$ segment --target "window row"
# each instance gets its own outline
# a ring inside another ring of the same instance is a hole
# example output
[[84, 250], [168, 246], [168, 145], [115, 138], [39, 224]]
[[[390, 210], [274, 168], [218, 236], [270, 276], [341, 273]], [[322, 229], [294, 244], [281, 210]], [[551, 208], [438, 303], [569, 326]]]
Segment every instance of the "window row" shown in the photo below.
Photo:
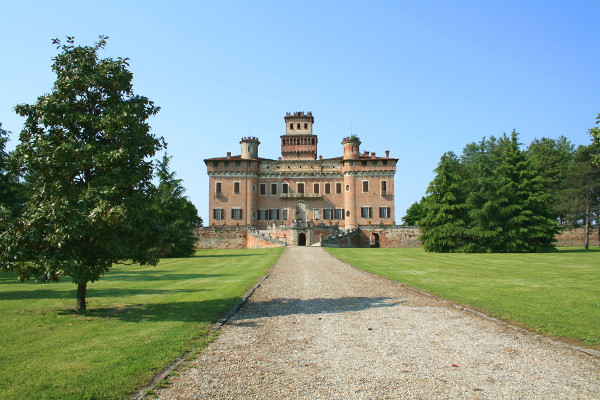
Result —
[[[373, 211], [372, 207], [361, 207], [361, 218], [366, 219], [372, 219], [373, 217]], [[391, 218], [391, 207], [379, 207], [379, 218]]]
[[[290, 184], [286, 183], [277, 184], [279, 183], [259, 183], [259, 195], [278, 195], [280, 190], [280, 194], [288, 194], [290, 191]], [[334, 189], [336, 194], [342, 194], [342, 182], [336, 182], [333, 187], [331, 183], [313, 183], [312, 192], [316, 194], [321, 193], [321, 184], [323, 187], [323, 194], [332, 194], [332, 189]], [[387, 181], [383, 180], [380, 183], [380, 193], [383, 197], [388, 195], [388, 188]], [[298, 182], [296, 185], [296, 193], [304, 194], [306, 191], [304, 182]], [[367, 180], [362, 180], [362, 193], [368, 193], [370, 188], [370, 182]], [[220, 196], [223, 192], [223, 186], [222, 182], [216, 182], [215, 187], [215, 193]], [[233, 183], [233, 194], [240, 194], [241, 182], [237, 181]], [[346, 191], [350, 191], [350, 186], [346, 184]], [[253, 192], [255, 189], [253, 186]]]
[[[293, 124], [295, 123], [290, 123], [290, 129], [293, 130], [294, 130], [294, 126], [296, 126], [296, 129], [301, 129], [301, 123], [296, 123], [296, 125]], [[308, 123], [303, 123], [304, 129], [308, 129]]]
[[[213, 219], [216, 220], [222, 220], [226, 219], [225, 210], [221, 208], [216, 208], [214, 209], [213, 210]], [[233, 208], [229, 211], [231, 211], [231, 219], [236, 220], [241, 220], [243, 217], [243, 210], [240, 208]]]

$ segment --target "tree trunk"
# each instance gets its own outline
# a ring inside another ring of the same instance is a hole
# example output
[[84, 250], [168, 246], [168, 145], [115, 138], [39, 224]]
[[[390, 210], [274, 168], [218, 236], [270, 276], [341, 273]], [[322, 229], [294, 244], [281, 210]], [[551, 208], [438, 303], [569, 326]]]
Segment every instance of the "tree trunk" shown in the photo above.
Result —
[[585, 250], [589, 250], [589, 243], [590, 223], [590, 209], [589, 205], [586, 206], [585, 225], [585, 231], [584, 246]]
[[77, 312], [80, 314], [85, 313], [86, 309], [86, 298], [87, 282], [82, 282], [84, 283], [78, 283], [77, 286]]

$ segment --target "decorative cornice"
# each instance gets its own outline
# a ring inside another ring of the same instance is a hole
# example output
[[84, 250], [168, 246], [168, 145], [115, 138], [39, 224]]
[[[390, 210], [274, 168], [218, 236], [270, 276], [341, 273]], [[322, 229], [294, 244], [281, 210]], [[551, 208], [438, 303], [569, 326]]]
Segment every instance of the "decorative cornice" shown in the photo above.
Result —
[[370, 170], [368, 171], [346, 171], [342, 174], [345, 176], [394, 176], [396, 171], [392, 170]]
[[211, 177], [258, 177], [258, 172], [237, 171], [208, 171], [208, 175]]

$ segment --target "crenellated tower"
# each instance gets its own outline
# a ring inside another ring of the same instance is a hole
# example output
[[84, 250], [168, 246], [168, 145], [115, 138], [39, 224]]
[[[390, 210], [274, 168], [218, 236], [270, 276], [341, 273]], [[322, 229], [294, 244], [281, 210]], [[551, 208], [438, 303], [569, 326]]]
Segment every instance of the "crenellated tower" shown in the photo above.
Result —
[[317, 146], [318, 140], [317, 136], [312, 134], [312, 129], [314, 122], [314, 118], [311, 111], [307, 113], [301, 112], [296, 112], [292, 114], [288, 112], [284, 118], [286, 125], [286, 134], [281, 136], [281, 151], [283, 160], [315, 160], [317, 157]]

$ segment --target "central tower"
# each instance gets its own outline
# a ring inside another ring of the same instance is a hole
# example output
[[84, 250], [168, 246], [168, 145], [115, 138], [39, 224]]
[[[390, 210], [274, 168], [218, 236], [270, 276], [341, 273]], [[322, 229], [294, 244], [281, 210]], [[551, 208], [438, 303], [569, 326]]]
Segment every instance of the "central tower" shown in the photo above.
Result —
[[285, 160], [315, 160], [317, 157], [317, 146], [318, 140], [317, 136], [312, 134], [312, 127], [314, 123], [314, 118], [311, 111], [307, 113], [301, 112], [296, 112], [292, 114], [288, 112], [284, 118], [286, 125], [286, 134], [281, 136], [281, 146], [282, 158]]

